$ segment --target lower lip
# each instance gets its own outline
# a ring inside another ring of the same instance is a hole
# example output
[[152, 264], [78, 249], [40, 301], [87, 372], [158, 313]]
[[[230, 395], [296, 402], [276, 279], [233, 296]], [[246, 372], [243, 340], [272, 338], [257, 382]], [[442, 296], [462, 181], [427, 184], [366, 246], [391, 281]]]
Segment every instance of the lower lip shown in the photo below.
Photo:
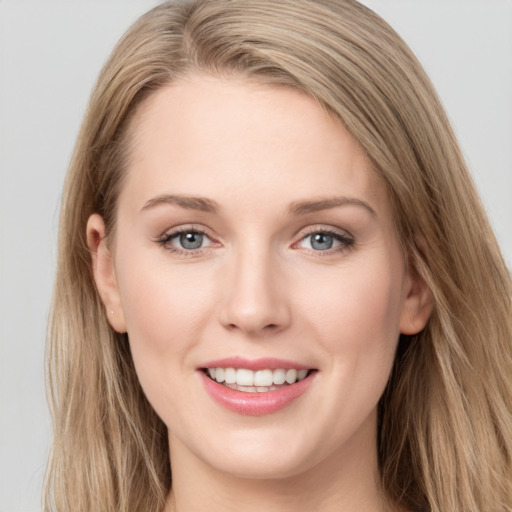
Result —
[[285, 408], [302, 395], [309, 387], [313, 381], [316, 372], [313, 372], [302, 380], [291, 385], [287, 385], [275, 390], [264, 392], [257, 392], [253, 393], [234, 390], [216, 382], [208, 377], [202, 371], [198, 371], [208, 393], [218, 404], [231, 411], [240, 414], [253, 416], [257, 416], [269, 414], [276, 412]]

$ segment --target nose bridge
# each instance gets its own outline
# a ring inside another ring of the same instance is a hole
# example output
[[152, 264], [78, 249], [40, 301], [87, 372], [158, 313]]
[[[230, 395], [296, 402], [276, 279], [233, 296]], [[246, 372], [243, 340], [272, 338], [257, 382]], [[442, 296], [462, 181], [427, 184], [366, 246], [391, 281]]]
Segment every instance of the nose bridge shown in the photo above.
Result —
[[254, 335], [282, 330], [289, 324], [290, 316], [286, 295], [282, 286], [278, 258], [273, 252], [269, 244], [258, 243], [255, 239], [245, 242], [234, 249], [231, 260], [226, 271], [225, 299], [222, 307], [221, 320], [226, 328], [241, 330], [247, 334]]

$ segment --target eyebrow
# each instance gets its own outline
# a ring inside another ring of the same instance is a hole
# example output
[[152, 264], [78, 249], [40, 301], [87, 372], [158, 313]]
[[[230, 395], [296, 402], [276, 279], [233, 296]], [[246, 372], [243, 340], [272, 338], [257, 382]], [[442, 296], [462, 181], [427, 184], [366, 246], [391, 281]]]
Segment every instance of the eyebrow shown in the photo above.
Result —
[[338, 196], [330, 198], [323, 198], [315, 200], [301, 201], [292, 202], [288, 210], [291, 215], [301, 215], [344, 206], [350, 205], [362, 207], [368, 211], [373, 217], [377, 217], [376, 211], [366, 202], [360, 199], [346, 196]]
[[[323, 198], [314, 200], [298, 201], [292, 202], [288, 209], [288, 213], [292, 215], [302, 215], [349, 205], [359, 206], [367, 210], [372, 216], [377, 217], [376, 211], [366, 202], [357, 198], [342, 196], [338, 196], [330, 198]], [[185, 209], [197, 210], [209, 213], [219, 214], [220, 208], [219, 204], [215, 201], [208, 198], [178, 195], [163, 194], [148, 200], [141, 209], [141, 212], [164, 204], [171, 205], [175, 205]]]
[[154, 207], [165, 204], [170, 205], [175, 205], [185, 209], [198, 210], [210, 213], [218, 213], [220, 209], [219, 204], [209, 198], [163, 194], [165, 195], [160, 195], [148, 200], [140, 210], [143, 211], [154, 208]]

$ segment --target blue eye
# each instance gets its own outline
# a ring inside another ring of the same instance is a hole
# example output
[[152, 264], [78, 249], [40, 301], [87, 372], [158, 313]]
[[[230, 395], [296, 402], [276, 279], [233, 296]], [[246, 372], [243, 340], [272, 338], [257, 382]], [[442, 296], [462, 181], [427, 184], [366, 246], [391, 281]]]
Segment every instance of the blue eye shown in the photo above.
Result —
[[192, 250], [200, 248], [203, 246], [203, 242], [205, 237], [201, 234], [196, 232], [189, 232], [185, 233], [182, 233], [178, 235], [171, 240], [177, 239], [182, 248], [189, 250]]
[[159, 240], [160, 244], [172, 252], [191, 252], [210, 246], [212, 243], [211, 239], [204, 233], [193, 229], [186, 229], [181, 231], [177, 231], [163, 235]]
[[322, 233], [317, 233], [310, 236], [310, 243], [312, 248], [316, 250], [320, 250], [321, 251], [331, 249], [333, 246], [335, 241], [333, 236], [328, 234]]
[[303, 248], [312, 250], [316, 252], [322, 252], [332, 250], [341, 250], [350, 247], [354, 243], [353, 239], [340, 234], [326, 231], [317, 231], [311, 233], [306, 236], [299, 242], [299, 246]]

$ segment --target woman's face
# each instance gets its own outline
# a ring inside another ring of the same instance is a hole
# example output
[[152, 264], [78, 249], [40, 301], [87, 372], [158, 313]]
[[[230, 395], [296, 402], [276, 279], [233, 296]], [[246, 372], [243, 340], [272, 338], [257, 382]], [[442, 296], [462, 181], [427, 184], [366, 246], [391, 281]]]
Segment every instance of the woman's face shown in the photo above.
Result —
[[399, 334], [420, 331], [428, 317], [423, 283], [409, 270], [399, 243], [386, 190], [361, 149], [339, 122], [328, 116], [313, 99], [294, 90], [238, 80], [196, 76], [155, 92], [135, 117], [131, 139], [132, 151], [128, 173], [119, 197], [117, 226], [113, 245], [107, 249], [101, 219], [95, 215], [89, 220], [88, 235], [94, 255], [96, 281], [115, 330], [127, 331], [137, 373], [147, 398], [169, 429], [171, 453], [178, 461], [192, 460], [227, 473], [261, 478], [280, 477], [356, 459], [375, 465], [376, 408], [391, 370]]

